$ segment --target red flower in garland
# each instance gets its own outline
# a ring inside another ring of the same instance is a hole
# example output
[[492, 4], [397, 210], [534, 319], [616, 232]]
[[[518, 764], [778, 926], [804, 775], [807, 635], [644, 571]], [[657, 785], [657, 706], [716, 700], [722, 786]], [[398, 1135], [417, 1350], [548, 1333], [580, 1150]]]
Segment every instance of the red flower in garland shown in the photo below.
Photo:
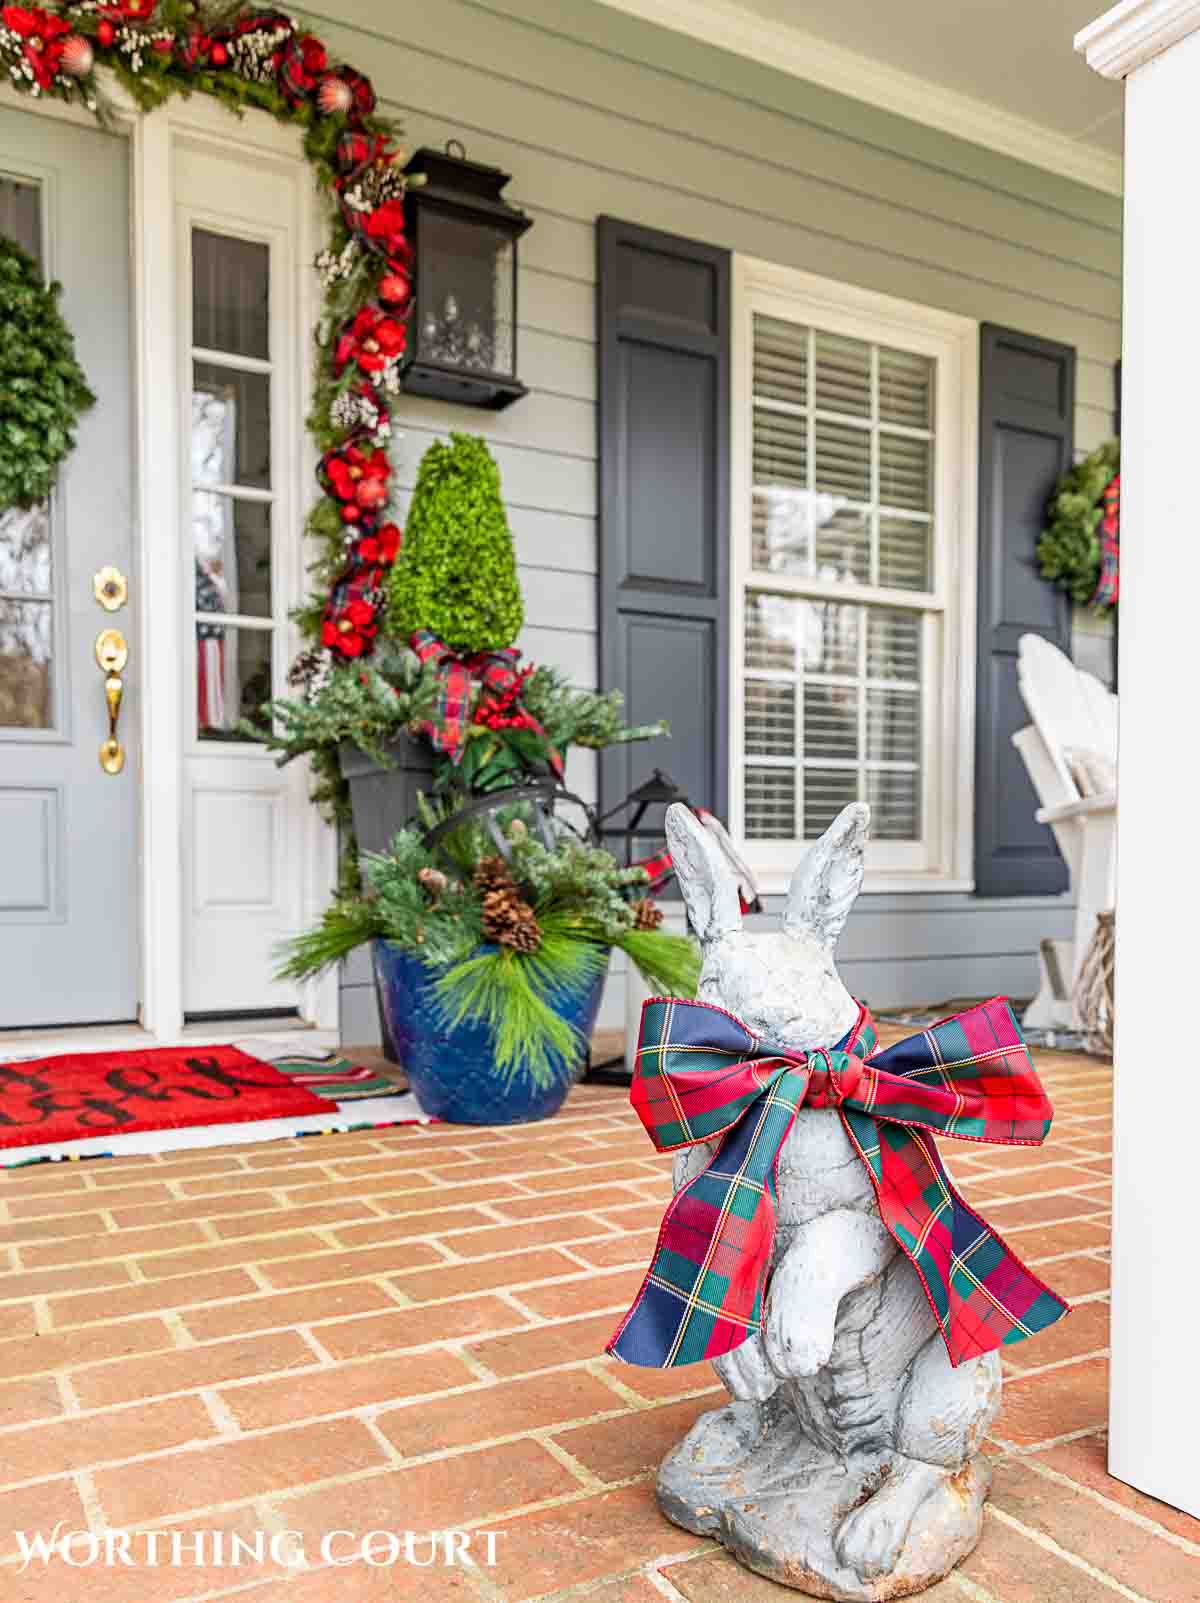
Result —
[[322, 628], [322, 644], [352, 659], [360, 656], [377, 631], [375, 611], [371, 604], [361, 597], [350, 600], [339, 613], [326, 618]]
[[371, 375], [381, 373], [388, 363], [404, 351], [408, 334], [403, 323], [389, 316], [379, 309], [369, 305], [362, 308], [352, 322], [339, 336], [335, 350], [335, 366], [338, 374], [351, 362], [355, 362], [361, 371]]
[[311, 34], [293, 35], [287, 41], [280, 55], [277, 73], [279, 88], [291, 105], [297, 105], [311, 95], [321, 74], [325, 71], [328, 63], [327, 52], [321, 41]]
[[40, 8], [5, 6], [0, 11], [5, 26], [23, 40], [22, 53], [33, 72], [35, 81], [40, 89], [49, 90], [62, 58], [66, 36], [71, 32], [70, 24], [61, 18]]
[[398, 199], [391, 199], [384, 202], [368, 215], [366, 223], [367, 237], [389, 255], [394, 255], [404, 242], [405, 222], [403, 203]]
[[397, 525], [390, 523], [383, 525], [374, 533], [364, 537], [356, 546], [356, 554], [363, 563], [389, 565], [394, 562], [399, 550], [401, 541], [401, 532]]
[[391, 471], [391, 465], [386, 452], [381, 447], [367, 453], [355, 445], [348, 445], [339, 452], [330, 452], [324, 461], [324, 470], [333, 494], [340, 500], [368, 510], [376, 509], [387, 501], [387, 481]]

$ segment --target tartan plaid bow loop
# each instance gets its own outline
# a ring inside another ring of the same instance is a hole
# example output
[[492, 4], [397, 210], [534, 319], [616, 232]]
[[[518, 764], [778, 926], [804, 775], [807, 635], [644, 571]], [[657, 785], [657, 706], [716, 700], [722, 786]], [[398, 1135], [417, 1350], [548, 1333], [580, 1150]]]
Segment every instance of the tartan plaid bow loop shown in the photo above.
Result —
[[[422, 663], [433, 661], [437, 668], [437, 692], [433, 718], [420, 726], [437, 750], [448, 754], [455, 767], [462, 760], [468, 733], [473, 687], [477, 681], [487, 693], [496, 694], [509, 691], [518, 681], [520, 652], [514, 646], [460, 657], [429, 629], [418, 629], [411, 635], [410, 646]], [[546, 759], [560, 780], [564, 772], [562, 755], [546, 740]], [[542, 725], [528, 715], [530, 727], [544, 735]]]
[[655, 1253], [638, 1296], [605, 1350], [628, 1362], [649, 1367], [674, 1367], [713, 1358], [735, 1349], [760, 1329], [775, 1234], [777, 1157], [801, 1106], [835, 1107], [873, 1186], [882, 1220], [920, 1279], [953, 1365], [1033, 1335], [1069, 1312], [1068, 1305], [1027, 1269], [953, 1188], [930, 1133], [1006, 1145], [1041, 1145], [1053, 1114], [1007, 999], [995, 998], [877, 1053], [873, 1022], [864, 1007], [850, 1033], [834, 1047], [803, 1054], [760, 1038], [733, 1016], [708, 1004], [653, 998], [644, 1004], [631, 1100], [657, 1149], [665, 1152], [719, 1139], [717, 1152], [704, 1171], [677, 1192], [664, 1217]]

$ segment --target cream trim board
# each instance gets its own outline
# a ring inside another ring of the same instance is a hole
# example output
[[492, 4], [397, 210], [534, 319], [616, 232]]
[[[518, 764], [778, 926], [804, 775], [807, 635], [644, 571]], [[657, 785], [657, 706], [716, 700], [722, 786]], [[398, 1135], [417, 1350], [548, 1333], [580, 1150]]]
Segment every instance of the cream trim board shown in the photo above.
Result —
[[[752, 319], [755, 309], [836, 332], [926, 353], [938, 361], [935, 591], [920, 601], [925, 614], [926, 684], [939, 686], [939, 695], [925, 695], [921, 766], [926, 776], [921, 843], [879, 843], [868, 850], [866, 891], [971, 890], [973, 861], [979, 328], [974, 320], [755, 259], [734, 256], [731, 373], [731, 558], [730, 639], [731, 737], [729, 745], [731, 828], [769, 892], [779, 888], [794, 866], [797, 843], [745, 844], [740, 732], [744, 723], [743, 594], [750, 581]], [[812, 589], [809, 585], [772, 579], [771, 589]]]
[[[1123, 164], [1120, 158], [996, 106], [834, 44], [789, 23], [769, 20], [732, 0], [602, 0], [612, 8], [693, 37], [810, 82], [1111, 194], [1122, 193]], [[1126, 0], [1127, 4], [1195, 7], [1196, 0]]]
[[1200, 0], [1123, 0], [1081, 31], [1074, 38], [1074, 49], [1086, 58], [1088, 65], [1105, 78], [1121, 79], [1200, 27]]

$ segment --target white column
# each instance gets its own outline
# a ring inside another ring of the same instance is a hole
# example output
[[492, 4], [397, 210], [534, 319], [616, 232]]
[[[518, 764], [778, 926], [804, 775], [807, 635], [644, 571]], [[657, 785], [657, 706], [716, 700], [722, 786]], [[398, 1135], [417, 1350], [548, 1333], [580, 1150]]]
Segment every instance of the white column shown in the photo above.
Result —
[[1200, 182], [1200, 0], [1125, 0], [1075, 40], [1095, 70], [1126, 81], [1125, 244], [1120, 639], [1120, 753], [1118, 822], [1113, 1285], [1109, 1468], [1113, 1475], [1194, 1515], [1200, 1515], [1200, 1144], [1200, 1066], [1194, 1010], [1200, 999], [1200, 845], [1197, 740], [1200, 729], [1200, 501], [1195, 478], [1200, 449]]

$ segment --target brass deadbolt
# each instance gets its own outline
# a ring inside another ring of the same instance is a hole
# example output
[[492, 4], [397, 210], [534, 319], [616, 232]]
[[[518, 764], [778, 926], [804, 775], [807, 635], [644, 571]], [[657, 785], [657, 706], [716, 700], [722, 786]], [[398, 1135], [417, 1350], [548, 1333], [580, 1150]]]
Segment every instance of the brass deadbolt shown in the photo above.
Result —
[[96, 601], [105, 610], [111, 612], [117, 610], [125, 604], [128, 598], [128, 583], [124, 574], [115, 566], [104, 566], [93, 575], [93, 590]]

